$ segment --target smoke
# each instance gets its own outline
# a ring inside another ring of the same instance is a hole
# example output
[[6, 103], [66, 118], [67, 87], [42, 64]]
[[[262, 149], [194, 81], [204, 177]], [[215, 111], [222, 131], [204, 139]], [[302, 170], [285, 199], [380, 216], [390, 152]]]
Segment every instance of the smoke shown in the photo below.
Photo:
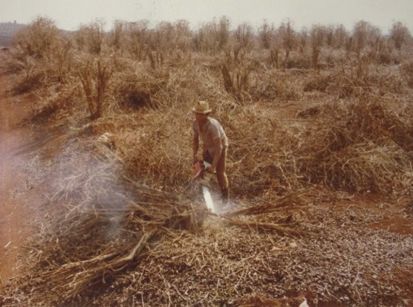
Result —
[[210, 190], [207, 186], [203, 185], [202, 186], [202, 193], [204, 202], [206, 206], [212, 213], [220, 215], [220, 214], [224, 214], [230, 211], [235, 207], [237, 206], [235, 202], [233, 201], [229, 201], [225, 203], [222, 202], [220, 195]]
[[39, 150], [32, 152], [26, 164], [26, 173], [34, 186], [39, 187], [48, 205], [42, 206], [40, 219], [44, 219], [41, 223], [53, 223], [53, 217], [68, 218], [75, 216], [84, 217], [93, 213], [105, 219], [105, 230], [108, 239], [118, 236], [120, 232], [122, 221], [128, 205], [134, 199], [133, 191], [121, 180], [122, 174], [122, 166], [116, 159], [109, 148], [93, 137], [87, 139], [69, 138], [64, 142], [60, 144], [60, 148], [56, 148], [57, 142], [52, 142]]
[[206, 186], [202, 186], [202, 191], [205, 203], [208, 209], [213, 213], [217, 213], [217, 209], [212, 198], [211, 194], [209, 190]]

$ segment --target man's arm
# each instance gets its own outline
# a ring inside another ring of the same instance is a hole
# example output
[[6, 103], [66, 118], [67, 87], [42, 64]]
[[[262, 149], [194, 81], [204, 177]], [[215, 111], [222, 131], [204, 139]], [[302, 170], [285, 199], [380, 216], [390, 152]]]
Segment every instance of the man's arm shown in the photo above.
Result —
[[193, 140], [193, 162], [195, 163], [197, 160], [197, 155], [199, 147], [199, 139], [198, 134], [194, 129]]
[[212, 171], [216, 171], [217, 166], [223, 150], [223, 147], [221, 143], [220, 139], [217, 139], [214, 148], [214, 155], [212, 163], [211, 168]]

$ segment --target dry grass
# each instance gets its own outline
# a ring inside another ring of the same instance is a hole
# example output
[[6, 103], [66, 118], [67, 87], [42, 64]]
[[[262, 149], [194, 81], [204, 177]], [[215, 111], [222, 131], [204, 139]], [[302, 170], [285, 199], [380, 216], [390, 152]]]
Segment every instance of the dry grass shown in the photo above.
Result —
[[[198, 231], [206, 215], [206, 211], [202, 206], [184, 198], [179, 198], [176, 194], [164, 192], [146, 186], [118, 174], [122, 161], [118, 158], [100, 141], [83, 141], [77, 138], [77, 132], [56, 161], [55, 159], [48, 169], [36, 175], [45, 176], [40, 179], [47, 182], [50, 175], [54, 178], [49, 184], [49, 207], [43, 207], [48, 213], [42, 220], [43, 225], [28, 248], [34, 251], [24, 262], [30, 267], [26, 284], [19, 285], [23, 288], [31, 287], [30, 302], [36, 304], [42, 302], [56, 303], [75, 299], [79, 296], [92, 291], [137, 263], [148, 251], [149, 246], [173, 230]], [[46, 298], [43, 290], [46, 286], [49, 290]], [[33, 167], [32, 171], [37, 172]]]
[[[311, 181], [322, 182], [336, 188], [352, 191], [364, 191], [371, 190], [377, 192], [386, 192], [406, 189], [406, 180], [411, 168], [411, 161], [407, 151], [402, 144], [398, 144], [398, 140], [410, 138], [411, 124], [403, 122], [392, 113], [386, 109], [382, 103], [375, 101], [356, 101], [348, 104], [327, 106], [324, 114], [319, 117], [320, 121], [308, 138], [308, 142], [301, 145], [295, 155], [297, 163], [304, 176]], [[395, 134], [396, 129], [401, 135]]]
[[413, 62], [407, 62], [409, 63], [404, 63], [402, 66], [402, 74], [405, 79], [406, 79], [407, 83], [410, 88], [413, 88]]
[[307, 81], [304, 87], [304, 91], [315, 91], [326, 92], [335, 95], [339, 98], [344, 98], [359, 97], [368, 94], [374, 94], [380, 96], [391, 93], [392, 94], [400, 94], [405, 92], [405, 86], [399, 73], [390, 71], [389, 73], [384, 69], [377, 68], [371, 65], [363, 64], [359, 62], [356, 66], [342, 67], [342, 69], [326, 74], [317, 75]]
[[[42, 184], [50, 188], [43, 227], [28, 246], [29, 253], [23, 263], [28, 272], [0, 291], [0, 304], [109, 304], [130, 305], [138, 303], [191, 305], [208, 303], [236, 305], [246, 301], [262, 301], [261, 294], [279, 297], [298, 291], [312, 293], [315, 305], [321, 299], [348, 304], [382, 304], [388, 296], [395, 297], [401, 293], [388, 277], [379, 282], [370, 276], [381, 273], [378, 268], [390, 256], [395, 259], [386, 272], [411, 260], [411, 238], [367, 231], [361, 233], [349, 217], [339, 217], [329, 210], [314, 212], [312, 204], [323, 201], [314, 186], [328, 188], [334, 194], [372, 192], [387, 196], [406, 194], [413, 181], [413, 126], [411, 108], [405, 107], [406, 115], [393, 111], [397, 101], [409, 99], [410, 64], [403, 64], [401, 71], [374, 63], [364, 56], [364, 49], [350, 46], [345, 60], [343, 50], [320, 49], [312, 56], [303, 43], [300, 53], [286, 39], [284, 49], [271, 48], [270, 54], [251, 48], [238, 48], [231, 35], [219, 48], [210, 38], [217, 34], [211, 24], [198, 34], [198, 53], [191, 50], [191, 35], [182, 24], [166, 24], [152, 31], [144, 24], [119, 27], [110, 41], [98, 24], [85, 27], [65, 41], [51, 35], [46, 43], [30, 34], [38, 25], [34, 24], [28, 33], [20, 37], [21, 47], [11, 56], [10, 67], [20, 76], [14, 94], [35, 90], [40, 99], [35, 102], [33, 122], [65, 126], [61, 147], [51, 142], [40, 156], [49, 159], [48, 170], [40, 160], [35, 177], [43, 176]], [[191, 107], [197, 99], [209, 100], [214, 110], [213, 116], [222, 123], [230, 141], [227, 165], [232, 195], [246, 200], [247, 205], [233, 208], [227, 215], [209, 215], [192, 196], [184, 191], [191, 176]], [[36, 47], [34, 54], [24, 40]], [[50, 25], [43, 25], [43, 30], [53, 30]], [[336, 225], [346, 225], [344, 231]]]
[[[268, 116], [263, 115], [261, 111], [247, 110], [237, 107], [229, 111], [223, 110], [216, 115], [224, 124], [231, 141], [228, 166], [232, 188], [237, 195], [257, 195], [275, 189], [279, 192], [291, 190], [305, 186], [307, 182], [322, 183], [332, 187], [349, 191], [365, 192], [369, 190], [382, 193], [401, 191], [406, 188], [407, 178], [411, 170], [410, 146], [411, 123], [403, 121], [386, 109], [382, 103], [373, 101], [369, 102], [354, 101], [350, 103], [325, 105], [310, 126], [292, 130]], [[174, 108], [150, 111], [137, 116], [135, 120], [124, 126], [122, 134], [116, 134], [120, 128], [113, 128], [108, 131], [115, 133], [115, 144], [120, 156], [126, 161], [127, 171], [136, 178], [143, 177], [148, 183], [167, 189], [183, 187], [190, 175], [191, 127], [190, 114]], [[175, 120], [175, 129], [171, 130], [169, 124]]]

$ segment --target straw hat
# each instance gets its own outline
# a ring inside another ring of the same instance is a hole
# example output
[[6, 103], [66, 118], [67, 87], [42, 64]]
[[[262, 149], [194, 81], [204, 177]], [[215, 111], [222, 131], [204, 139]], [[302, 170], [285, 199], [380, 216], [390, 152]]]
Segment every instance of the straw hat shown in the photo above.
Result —
[[212, 110], [209, 106], [208, 102], [204, 101], [198, 101], [194, 107], [192, 108], [193, 112], [200, 114], [208, 114], [212, 112]]

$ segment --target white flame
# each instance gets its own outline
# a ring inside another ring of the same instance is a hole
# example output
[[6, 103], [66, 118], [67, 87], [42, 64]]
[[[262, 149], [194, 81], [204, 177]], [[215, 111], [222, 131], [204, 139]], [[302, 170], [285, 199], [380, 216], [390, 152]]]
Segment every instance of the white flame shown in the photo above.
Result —
[[211, 210], [212, 213], [216, 213], [215, 205], [214, 204], [211, 194], [209, 190], [206, 186], [202, 186], [202, 188], [204, 199], [206, 203], [207, 208]]

